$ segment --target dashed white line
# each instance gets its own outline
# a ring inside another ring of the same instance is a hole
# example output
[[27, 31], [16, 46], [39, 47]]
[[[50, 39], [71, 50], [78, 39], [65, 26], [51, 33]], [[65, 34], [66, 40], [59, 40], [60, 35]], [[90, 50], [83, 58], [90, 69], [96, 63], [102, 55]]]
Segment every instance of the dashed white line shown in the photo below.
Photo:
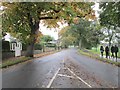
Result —
[[50, 88], [50, 87], [52, 84], [55, 78], [60, 70], [60, 68], [59, 68], [52, 78], [48, 84], [46, 88]]
[[68, 68], [67, 68], [73, 75], [85, 84], [89, 87], [92, 88], [92, 86], [90, 85], [82, 79], [79, 77], [73, 72]]

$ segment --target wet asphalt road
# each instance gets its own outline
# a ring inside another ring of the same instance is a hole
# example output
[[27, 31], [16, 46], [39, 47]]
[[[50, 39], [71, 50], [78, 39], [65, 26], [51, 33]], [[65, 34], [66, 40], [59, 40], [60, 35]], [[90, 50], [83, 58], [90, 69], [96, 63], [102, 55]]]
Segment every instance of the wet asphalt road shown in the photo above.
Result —
[[28, 61], [2, 70], [2, 88], [104, 88], [108, 87], [110, 88], [114, 87], [118, 87], [118, 76], [119, 78], [118, 69], [120, 69], [116, 66], [111, 65], [85, 56], [81, 55], [77, 53], [77, 49], [72, 48], [72, 49], [63, 50], [63, 51], [47, 56]]

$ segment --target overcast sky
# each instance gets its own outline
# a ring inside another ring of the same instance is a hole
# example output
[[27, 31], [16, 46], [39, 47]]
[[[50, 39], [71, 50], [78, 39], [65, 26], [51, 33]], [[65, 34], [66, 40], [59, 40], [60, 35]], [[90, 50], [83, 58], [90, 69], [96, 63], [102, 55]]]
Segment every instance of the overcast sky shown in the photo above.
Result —
[[48, 35], [52, 36], [56, 41], [58, 38], [58, 32], [64, 27], [69, 25], [67, 23], [61, 24], [59, 21], [58, 23], [60, 27], [58, 28], [50, 28], [52, 29], [48, 28], [42, 24], [40, 24], [40, 28], [39, 29], [42, 33], [44, 35]]

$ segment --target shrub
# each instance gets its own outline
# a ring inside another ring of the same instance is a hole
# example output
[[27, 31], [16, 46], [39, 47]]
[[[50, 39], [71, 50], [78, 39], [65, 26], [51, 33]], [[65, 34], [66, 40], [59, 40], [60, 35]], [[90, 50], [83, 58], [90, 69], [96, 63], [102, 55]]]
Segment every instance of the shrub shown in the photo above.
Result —
[[10, 45], [9, 41], [6, 41], [2, 40], [2, 51], [10, 51]]
[[42, 45], [40, 44], [35, 44], [34, 49], [37, 50], [42, 50]]

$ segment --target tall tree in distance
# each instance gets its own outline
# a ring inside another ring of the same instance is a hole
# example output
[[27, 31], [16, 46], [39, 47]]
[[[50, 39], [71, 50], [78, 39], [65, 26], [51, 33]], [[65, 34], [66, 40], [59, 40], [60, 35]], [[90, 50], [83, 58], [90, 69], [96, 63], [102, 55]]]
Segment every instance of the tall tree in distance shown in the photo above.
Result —
[[71, 45], [74, 45], [74, 43], [76, 40], [76, 38], [72, 35], [73, 34], [69, 32], [70, 26], [67, 26], [63, 28], [59, 33], [59, 37], [61, 44], [62, 47], [66, 48]]
[[[101, 32], [101, 28], [99, 24], [97, 22], [89, 21], [85, 19], [81, 19], [80, 18], [79, 23], [71, 25], [68, 27], [62, 29], [64, 30], [61, 30], [60, 35], [64, 41], [66, 40], [66, 42], [70, 41], [76, 45], [76, 44], [78, 45], [80, 49], [86, 48], [89, 49], [94, 46], [94, 47], [98, 47], [97, 46], [100, 42], [100, 41], [102, 38], [103, 33]], [[67, 37], [68, 36], [72, 37], [67, 40], [66, 37], [67, 39]]]
[[49, 35], [43, 35], [40, 40], [41, 41], [45, 42], [49, 42], [55, 39]]

